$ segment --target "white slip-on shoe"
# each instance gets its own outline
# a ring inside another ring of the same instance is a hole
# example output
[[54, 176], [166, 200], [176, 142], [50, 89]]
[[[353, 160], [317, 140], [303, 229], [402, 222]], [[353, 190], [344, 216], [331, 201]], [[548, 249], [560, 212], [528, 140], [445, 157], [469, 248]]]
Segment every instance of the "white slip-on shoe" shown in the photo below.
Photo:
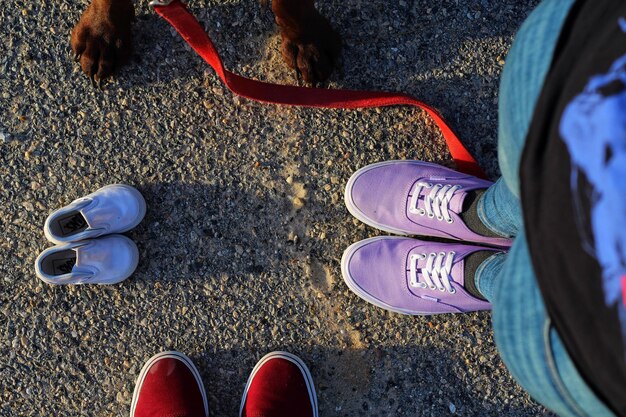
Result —
[[121, 233], [136, 227], [142, 220], [146, 212], [146, 203], [140, 192], [131, 186], [120, 184], [112, 184], [104, 187], [85, 197], [75, 200], [70, 204], [50, 214], [46, 220], [44, 227], [45, 236], [51, 242], [59, 244], [95, 238], [106, 234]]
[[49, 284], [115, 284], [128, 278], [135, 270], [138, 264], [139, 256], [138, 249], [133, 241], [122, 235], [110, 235], [96, 239], [92, 239], [55, 246], [44, 250], [38, 257], [35, 264], [36, 274], [40, 279]]

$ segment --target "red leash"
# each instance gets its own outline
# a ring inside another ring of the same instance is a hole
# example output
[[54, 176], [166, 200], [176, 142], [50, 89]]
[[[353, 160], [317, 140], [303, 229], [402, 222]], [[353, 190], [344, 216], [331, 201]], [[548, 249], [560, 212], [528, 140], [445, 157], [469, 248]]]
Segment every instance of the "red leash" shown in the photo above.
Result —
[[396, 105], [410, 105], [418, 107], [427, 112], [440, 128], [448, 146], [452, 157], [460, 171], [483, 178], [486, 176], [473, 157], [435, 109], [408, 95], [399, 93], [359, 91], [355, 90], [340, 90], [309, 88], [274, 84], [248, 79], [225, 70], [223, 63], [214, 45], [203, 28], [180, 0], [174, 0], [167, 4], [169, 0], [157, 0], [152, 3], [157, 13], [170, 23], [190, 46], [212, 67], [230, 90], [235, 94], [257, 101], [285, 105], [325, 108], [366, 108]]

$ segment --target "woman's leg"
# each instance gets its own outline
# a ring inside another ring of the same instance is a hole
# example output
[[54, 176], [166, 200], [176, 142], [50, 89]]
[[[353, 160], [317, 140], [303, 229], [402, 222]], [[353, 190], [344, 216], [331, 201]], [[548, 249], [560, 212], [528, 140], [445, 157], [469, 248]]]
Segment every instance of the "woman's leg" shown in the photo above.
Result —
[[555, 46], [563, 23], [574, 0], [544, 0], [532, 13], [521, 27], [514, 41], [501, 77], [499, 97], [499, 129], [498, 156], [502, 178], [485, 192], [478, 204], [478, 214], [481, 221], [490, 229], [501, 236], [515, 237], [521, 229], [522, 219], [520, 202], [519, 171], [519, 161], [533, 113], [535, 105], [542, 88], [544, 79], [550, 67]]
[[493, 304], [492, 317], [495, 340], [502, 359], [513, 376], [534, 399], [561, 416], [588, 416], [592, 417], [613, 416], [607, 407], [599, 400], [583, 380], [565, 349], [547, 314], [533, 271], [525, 236], [522, 231], [508, 254], [500, 254], [486, 260], [478, 269], [476, 275], [477, 289]]
[[481, 264], [475, 275], [476, 288], [493, 304], [493, 321], [495, 340], [504, 363], [520, 384], [538, 401], [562, 416], [609, 416], [613, 415], [596, 397], [580, 376], [564, 347], [546, 312], [533, 270], [524, 233], [520, 201], [519, 161], [538, 96], [551, 63], [552, 56], [562, 25], [574, 0], [544, 0], [529, 17], [520, 30], [512, 47], [501, 78], [499, 109], [499, 162], [503, 177], [484, 193], [478, 205], [478, 215], [489, 228], [502, 235], [517, 237], [509, 253], [492, 256]]

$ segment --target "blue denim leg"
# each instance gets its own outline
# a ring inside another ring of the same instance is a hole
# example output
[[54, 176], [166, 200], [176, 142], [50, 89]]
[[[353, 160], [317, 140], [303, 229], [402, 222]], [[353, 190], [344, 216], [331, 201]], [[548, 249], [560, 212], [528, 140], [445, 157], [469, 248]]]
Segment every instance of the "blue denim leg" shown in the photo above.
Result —
[[489, 229], [503, 237], [513, 238], [517, 235], [522, 226], [522, 219], [521, 206], [519, 198], [513, 194], [502, 177], [498, 181], [489, 188], [482, 196], [478, 203], [477, 212], [479, 218]]
[[525, 236], [523, 232], [516, 239], [513, 246], [508, 254], [500, 254], [490, 257], [480, 266], [476, 276], [477, 287], [493, 305], [492, 317], [495, 341], [503, 361], [513, 376], [529, 393], [534, 399], [561, 416], [590, 417], [601, 417], [614, 415], [595, 395], [581, 377], [566, 351], [547, 314], [533, 271]]
[[493, 231], [504, 236], [517, 236], [509, 254], [497, 254], [484, 261], [476, 272], [477, 289], [493, 304], [493, 323], [495, 340], [502, 359], [511, 373], [532, 397], [561, 416], [601, 417], [614, 415], [595, 395], [581, 377], [563, 345], [547, 314], [533, 270], [524, 232], [520, 202], [519, 161], [536, 103], [549, 67], [562, 25], [574, 0], [544, 0], [527, 19], [514, 42], [501, 78], [499, 106], [499, 161], [502, 177], [483, 194], [478, 206], [479, 217]]
[[519, 180], [519, 163], [522, 151], [535, 106], [551, 63], [553, 53], [563, 23], [574, 0], [544, 0], [530, 15], [520, 29], [514, 41], [506, 61], [500, 81], [499, 109], [498, 156], [502, 178], [486, 191], [478, 205], [479, 217], [488, 228], [503, 236], [512, 237], [517, 235], [521, 227], [520, 191]]
[[498, 147], [499, 167], [508, 186], [516, 197], [520, 197], [519, 176], [519, 161], [536, 103], [542, 89], [545, 77], [550, 67], [555, 48], [562, 26], [575, 0], [544, 0], [529, 16], [518, 32], [511, 48], [501, 77], [499, 97], [499, 120]]

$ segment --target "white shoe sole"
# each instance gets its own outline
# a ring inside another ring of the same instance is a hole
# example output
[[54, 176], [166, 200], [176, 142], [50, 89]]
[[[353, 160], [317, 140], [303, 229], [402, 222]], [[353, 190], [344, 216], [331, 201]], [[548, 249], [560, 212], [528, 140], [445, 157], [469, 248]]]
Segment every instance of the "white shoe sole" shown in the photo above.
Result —
[[275, 351], [264, 356], [256, 365], [253, 369], [250, 375], [244, 390], [240, 407], [239, 417], [241, 417], [245, 404], [250, 386], [256, 374], [263, 365], [270, 360], [275, 359], [284, 359], [296, 365], [304, 376], [312, 407], [313, 407], [313, 416], [318, 417], [318, 406], [317, 397], [312, 377], [308, 368], [304, 362], [298, 357], [290, 353], [282, 351]]
[[204, 405], [205, 417], [209, 417], [208, 403], [205, 389], [200, 375], [197, 369], [191, 360], [185, 355], [176, 351], [165, 351], [155, 355], [148, 360], [143, 367], [137, 379], [131, 404], [130, 417], [135, 417], [135, 411], [139, 397], [139, 393], [149, 370], [156, 362], [162, 359], [171, 358], [179, 360], [185, 364], [191, 371], [196, 381], [201, 392]]

